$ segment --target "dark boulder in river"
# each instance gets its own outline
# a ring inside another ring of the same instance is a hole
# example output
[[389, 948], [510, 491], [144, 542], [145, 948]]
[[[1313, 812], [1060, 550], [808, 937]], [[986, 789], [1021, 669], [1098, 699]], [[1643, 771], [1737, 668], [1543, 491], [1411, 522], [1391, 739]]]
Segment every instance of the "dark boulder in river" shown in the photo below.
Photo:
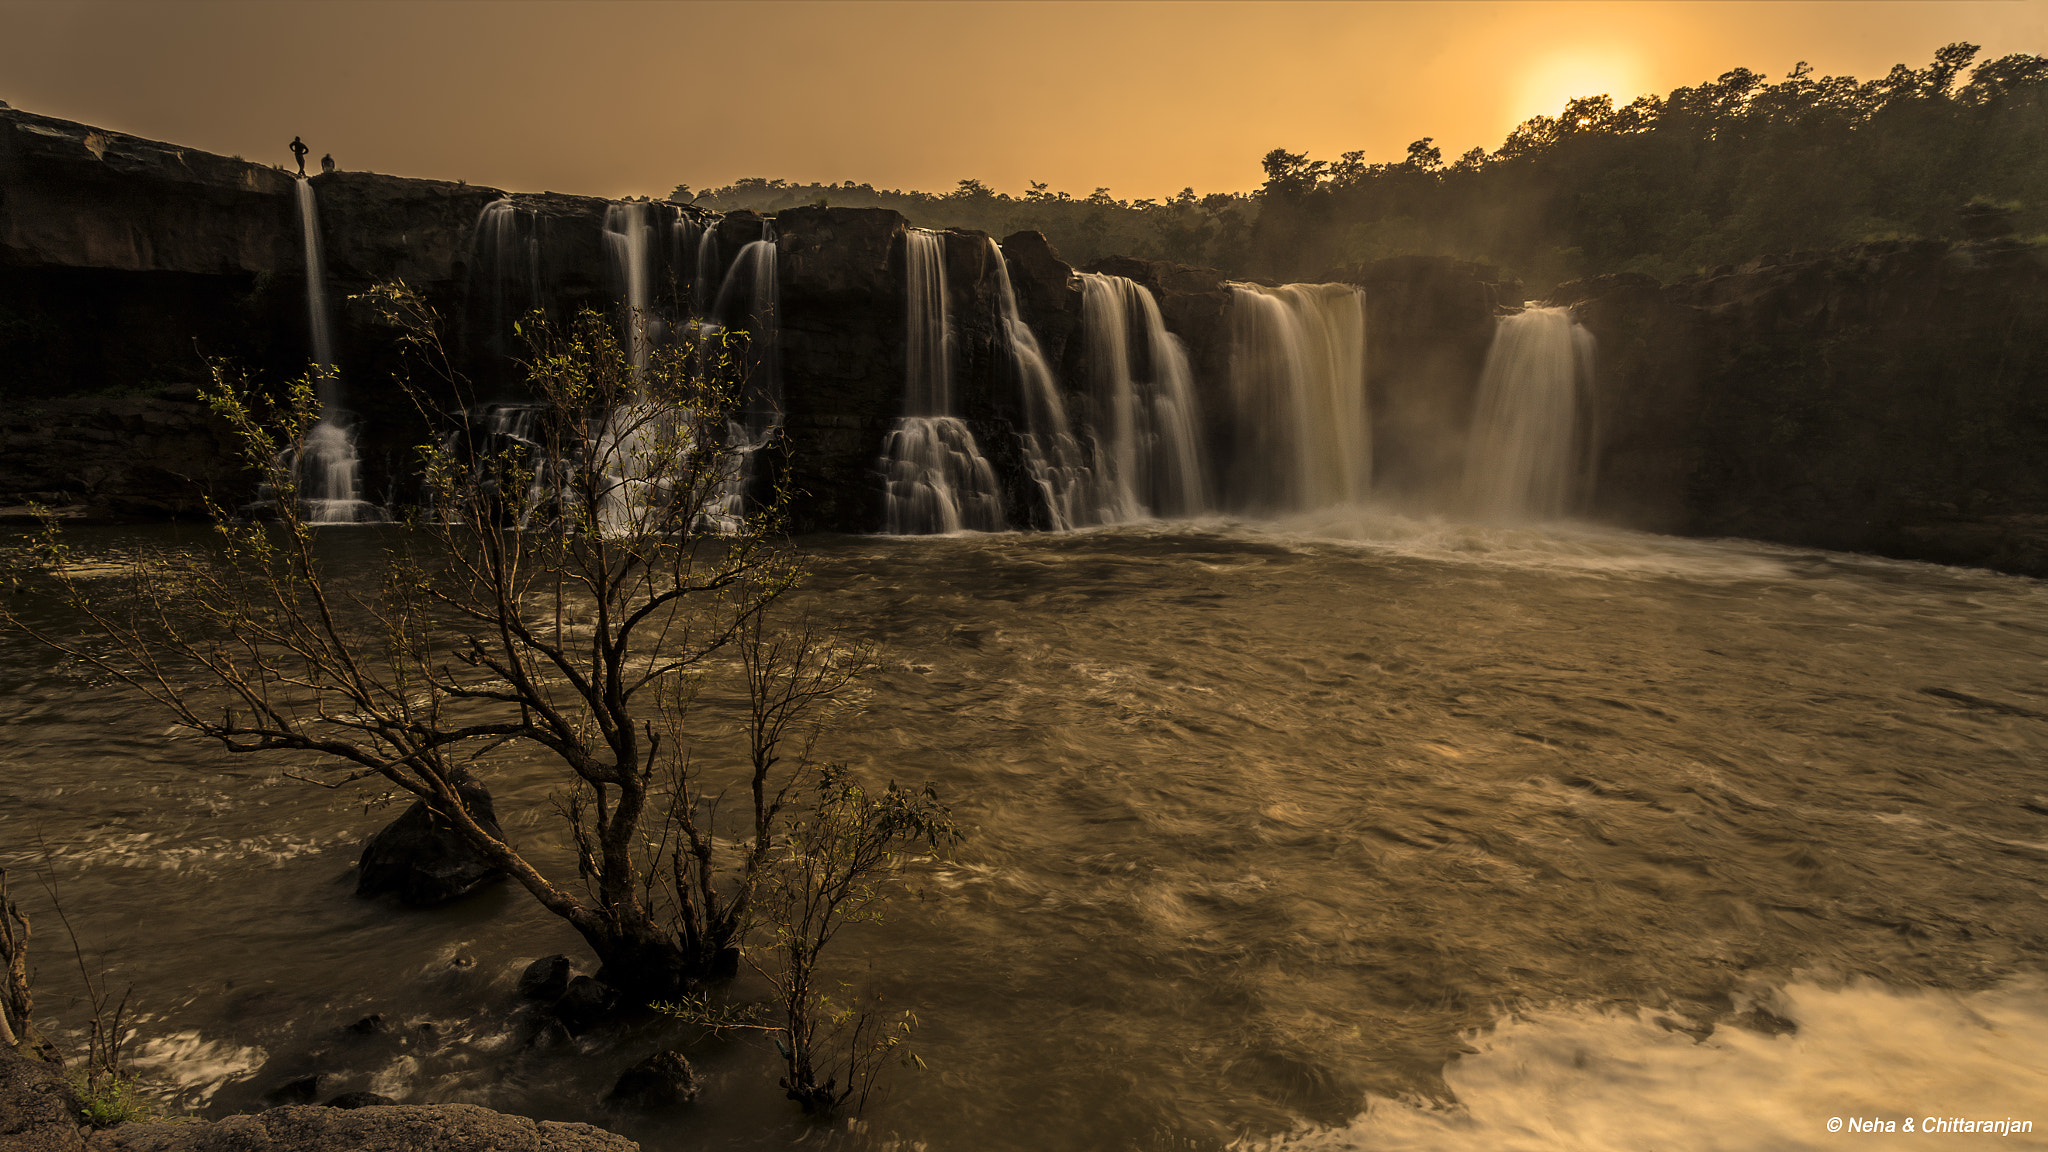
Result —
[[644, 1109], [668, 1107], [695, 1102], [699, 1089], [695, 1074], [686, 1059], [677, 1052], [664, 1050], [653, 1054], [624, 1072], [606, 1098], [609, 1103]]
[[523, 998], [552, 1002], [557, 1000], [567, 991], [572, 975], [573, 961], [565, 954], [556, 954], [535, 960], [523, 972], [518, 983], [518, 991]]
[[[416, 801], [397, 819], [369, 839], [360, 860], [357, 895], [369, 898], [393, 892], [405, 903], [417, 906], [431, 906], [455, 900], [501, 878], [503, 873], [478, 857], [448, 820], [432, 811], [425, 801]], [[459, 792], [486, 831], [501, 837], [489, 792], [480, 783], [460, 784]]]

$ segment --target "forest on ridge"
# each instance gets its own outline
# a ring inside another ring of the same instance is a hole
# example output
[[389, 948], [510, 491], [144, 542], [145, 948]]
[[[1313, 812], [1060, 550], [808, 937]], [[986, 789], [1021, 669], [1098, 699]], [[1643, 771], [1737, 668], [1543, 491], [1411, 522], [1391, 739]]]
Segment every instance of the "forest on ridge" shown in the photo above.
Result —
[[746, 208], [767, 212], [802, 204], [893, 207], [922, 227], [981, 229], [999, 237], [1020, 230], [1042, 231], [1074, 265], [1117, 253], [1215, 267], [1233, 275], [1291, 280], [1319, 279], [1346, 265], [1414, 252], [1496, 264], [1536, 289], [1588, 275], [1637, 271], [1667, 281], [1770, 253], [1827, 249], [1886, 239], [1955, 239], [2010, 230], [2030, 239], [2048, 236], [2048, 57], [2020, 53], [1977, 63], [1978, 46], [1955, 42], [1920, 69], [1898, 64], [1880, 79], [1816, 75], [1804, 62], [1776, 81], [1741, 67], [1701, 84], [1619, 103], [1609, 93], [1572, 99], [1558, 113], [1524, 121], [1493, 153], [1478, 147], [1447, 162], [1430, 137], [1413, 142], [1398, 161], [1369, 163], [1360, 151], [1325, 160], [1275, 147], [1263, 159], [1266, 182], [1255, 192], [1197, 194], [1192, 187], [1165, 199], [1119, 200], [1105, 187], [1082, 197], [1035, 182], [1016, 196], [967, 178], [946, 194], [753, 178], [693, 194], [680, 186], [673, 197], [720, 211]]

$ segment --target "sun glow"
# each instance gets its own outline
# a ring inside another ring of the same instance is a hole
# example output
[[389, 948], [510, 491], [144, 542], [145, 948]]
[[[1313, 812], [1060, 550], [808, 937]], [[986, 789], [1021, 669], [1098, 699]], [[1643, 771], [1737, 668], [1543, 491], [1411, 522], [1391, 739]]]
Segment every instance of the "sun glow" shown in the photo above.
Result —
[[1572, 98], [1605, 93], [1613, 97], [1616, 105], [1625, 105], [1643, 92], [1644, 73], [1634, 51], [1620, 45], [1591, 45], [1554, 50], [1532, 59], [1512, 91], [1507, 120], [1514, 125], [1538, 115], [1556, 116]]

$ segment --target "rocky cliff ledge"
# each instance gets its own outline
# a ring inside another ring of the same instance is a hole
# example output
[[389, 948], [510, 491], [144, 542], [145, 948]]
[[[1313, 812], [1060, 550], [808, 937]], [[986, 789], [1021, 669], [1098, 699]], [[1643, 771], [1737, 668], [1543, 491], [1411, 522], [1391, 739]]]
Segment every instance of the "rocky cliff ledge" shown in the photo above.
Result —
[[2048, 576], [2048, 248], [2001, 239], [1971, 243], [1887, 242], [1841, 251], [1769, 258], [1662, 287], [1645, 277], [1610, 277], [1563, 286], [1559, 295], [1600, 340], [1598, 379], [1602, 455], [1597, 512], [1633, 526], [1698, 535], [1737, 536]]
[[96, 1132], [80, 1129], [77, 1095], [59, 1070], [0, 1048], [0, 1146], [11, 1152], [485, 1152], [638, 1152], [639, 1144], [587, 1124], [538, 1121], [462, 1104], [375, 1106], [351, 1109], [310, 1106], [287, 1106], [210, 1122], [135, 1122]]
[[[626, 290], [613, 255], [627, 217], [658, 237], [643, 268], [657, 312], [703, 315], [745, 245], [775, 230], [787, 475], [800, 495], [791, 520], [798, 530], [876, 531], [881, 522], [880, 446], [901, 409], [905, 366], [904, 218], [891, 210], [812, 207], [711, 217], [692, 209], [337, 171], [301, 182], [276, 169], [0, 107], [0, 430], [0, 507], [32, 499], [106, 517], [192, 514], [205, 487], [227, 503], [247, 498], [247, 476], [208, 463], [221, 434], [187, 398], [222, 356], [271, 381], [304, 371], [308, 345], [299, 189], [314, 192], [332, 299], [393, 277], [408, 280], [438, 307], [472, 387], [432, 399], [441, 408], [520, 398], [509, 321], [528, 307], [620, 309]], [[1730, 535], [2048, 574], [2048, 259], [2039, 247], [1990, 238], [1961, 245], [1909, 242], [1768, 259], [1665, 286], [1640, 276], [1608, 276], [1559, 290], [1600, 344], [1590, 425], [1599, 471], [1593, 513], [1611, 522], [1660, 532]], [[1498, 313], [1521, 305], [1521, 286], [1495, 269], [1430, 257], [1401, 257], [1326, 274], [1366, 289], [1376, 492], [1436, 508], [1460, 470], [1476, 387]], [[1011, 525], [1043, 523], [1017, 445], [1021, 403], [998, 312], [1004, 263], [1020, 307], [1076, 412], [1086, 410], [1090, 376], [1077, 275], [1040, 236], [943, 232], [959, 410], [1004, 482]], [[364, 311], [338, 303], [338, 351], [373, 499], [409, 501], [411, 446], [440, 433], [398, 390], [390, 340]], [[1187, 344], [1211, 458], [1226, 465], [1231, 446], [1229, 280], [1217, 270], [1114, 257], [1086, 270], [1128, 277], [1152, 291], [1168, 328]]]

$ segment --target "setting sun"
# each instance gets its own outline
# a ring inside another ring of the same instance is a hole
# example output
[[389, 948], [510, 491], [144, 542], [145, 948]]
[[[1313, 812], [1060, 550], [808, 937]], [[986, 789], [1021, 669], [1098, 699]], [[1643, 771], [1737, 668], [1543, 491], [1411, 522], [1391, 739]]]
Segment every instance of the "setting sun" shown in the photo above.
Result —
[[1538, 115], [1557, 115], [1567, 102], [1574, 98], [1605, 93], [1613, 97], [1617, 105], [1625, 104], [1646, 90], [1644, 71], [1633, 51], [1620, 45], [1596, 45], [1555, 50], [1533, 60], [1510, 92], [1511, 102], [1507, 107], [1505, 121], [1512, 126]]

